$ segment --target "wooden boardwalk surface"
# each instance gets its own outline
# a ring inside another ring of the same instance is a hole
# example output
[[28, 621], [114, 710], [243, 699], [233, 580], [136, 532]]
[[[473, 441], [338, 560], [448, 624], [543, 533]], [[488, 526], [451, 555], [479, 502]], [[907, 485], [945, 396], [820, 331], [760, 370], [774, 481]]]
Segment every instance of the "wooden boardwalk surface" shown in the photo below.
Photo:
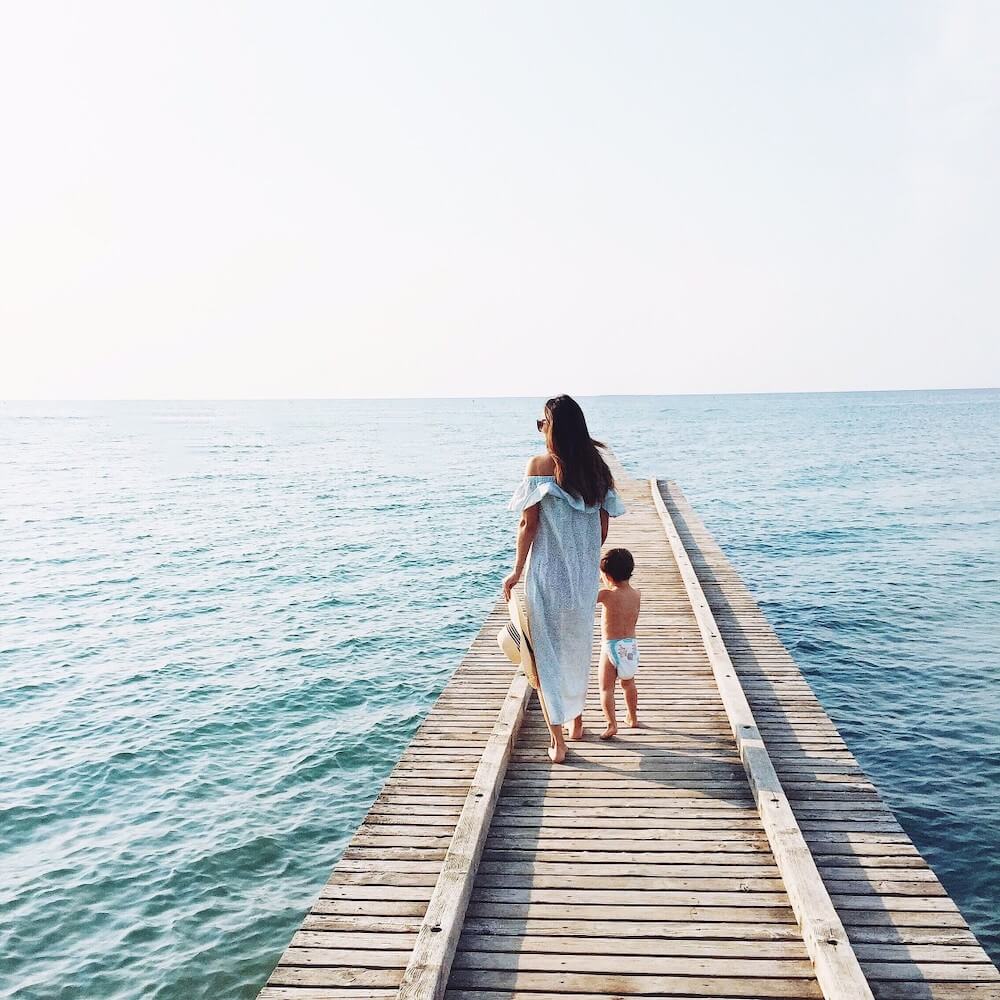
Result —
[[[595, 739], [601, 720], [595, 677], [585, 717], [589, 738], [573, 745], [565, 766], [553, 767], [544, 755], [548, 737], [536, 699], [530, 703], [496, 802], [447, 985], [447, 997], [474, 1000], [580, 1000], [597, 997], [818, 997], [835, 995], [818, 982], [781, 874], [762, 824], [690, 599], [647, 484], [633, 480], [616, 465], [616, 478], [630, 513], [612, 522], [609, 544], [625, 545], [635, 553], [643, 604], [638, 633], [642, 657], [639, 679], [641, 728], [606, 744]], [[741, 582], [675, 485], [663, 484], [660, 492], [707, 599], [792, 809], [874, 996], [881, 998], [1000, 998], [1000, 977], [953, 904], [862, 772]], [[477, 767], [515, 675], [494, 642], [506, 611], [497, 606], [411, 743], [260, 994], [261, 1000], [396, 997]]]

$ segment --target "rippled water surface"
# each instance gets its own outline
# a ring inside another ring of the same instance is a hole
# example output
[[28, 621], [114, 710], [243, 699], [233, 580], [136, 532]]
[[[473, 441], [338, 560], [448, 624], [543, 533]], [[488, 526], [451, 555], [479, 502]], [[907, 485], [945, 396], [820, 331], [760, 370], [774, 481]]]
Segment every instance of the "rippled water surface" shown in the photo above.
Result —
[[[33, 998], [252, 998], [414, 730], [477, 630], [512, 556], [512, 524], [503, 504], [537, 444], [535, 399], [371, 402], [2, 404], [0, 417], [0, 995]], [[991, 951], [1000, 959], [1000, 697], [1000, 464], [996, 449], [1000, 392], [984, 391], [819, 395], [605, 398], [584, 401], [593, 426], [633, 472], [677, 479], [750, 586], [850, 744]]]

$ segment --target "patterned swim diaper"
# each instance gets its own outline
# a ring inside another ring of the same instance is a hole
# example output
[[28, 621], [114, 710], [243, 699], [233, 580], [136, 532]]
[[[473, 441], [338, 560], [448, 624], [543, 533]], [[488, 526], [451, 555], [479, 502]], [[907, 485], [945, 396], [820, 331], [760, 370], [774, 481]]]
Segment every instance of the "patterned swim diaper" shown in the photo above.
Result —
[[605, 639], [602, 644], [602, 648], [615, 668], [620, 679], [630, 679], [634, 677], [639, 665], [639, 652], [636, 638], [622, 638], [620, 639]]

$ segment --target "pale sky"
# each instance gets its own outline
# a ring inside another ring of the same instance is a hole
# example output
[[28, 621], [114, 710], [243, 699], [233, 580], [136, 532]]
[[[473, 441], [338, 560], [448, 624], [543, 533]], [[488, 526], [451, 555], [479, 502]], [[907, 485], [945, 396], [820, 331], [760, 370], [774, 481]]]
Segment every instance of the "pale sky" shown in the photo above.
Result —
[[1000, 2], [659, 0], [483, 2], [52, 2], [7, 0], [0, 19], [0, 398], [175, 398], [601, 394], [998, 386], [1000, 370]]

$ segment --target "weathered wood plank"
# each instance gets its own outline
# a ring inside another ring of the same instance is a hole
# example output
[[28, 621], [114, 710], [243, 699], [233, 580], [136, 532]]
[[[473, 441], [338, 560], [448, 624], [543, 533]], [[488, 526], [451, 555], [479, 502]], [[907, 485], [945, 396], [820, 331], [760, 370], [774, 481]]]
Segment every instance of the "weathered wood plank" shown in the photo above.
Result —
[[[444, 993], [479, 863], [514, 742], [523, 720], [532, 692], [524, 675], [519, 672], [511, 683], [507, 698], [485, 747], [472, 784], [458, 820], [412, 951], [409, 955], [399, 990], [400, 1000], [438, 1000]], [[378, 887], [384, 892], [389, 887]]]
[[[870, 976], [876, 998], [986, 997], [996, 988], [987, 984], [967, 982], [959, 987], [948, 981], [951, 974], [943, 965], [928, 964], [919, 946], [963, 945], [966, 960], [974, 966], [993, 966], [952, 903], [947, 912], [935, 912], [934, 905], [916, 901], [911, 908], [902, 897], [946, 898], [945, 890], [903, 833], [892, 842], [876, 843], [873, 834], [845, 834], [842, 820], [852, 819], [847, 813], [863, 794], [871, 814], [896, 820], [859, 766], [743, 582], [675, 483], [661, 484], [661, 495], [689, 555], [728, 650], [795, 813], [809, 829], [803, 832], [849, 935], [868, 972], [878, 959], [912, 965], [911, 971], [899, 970], [909, 981], [892, 981]], [[853, 766], [855, 793], [829, 798], [829, 775], [816, 772], [830, 770], [826, 760]], [[818, 758], [813, 732], [825, 734], [822, 758]], [[895, 944], [912, 946], [900, 956]], [[821, 813], [811, 811], [820, 800], [825, 804]], [[862, 886], [845, 887], [859, 878], [866, 880]]]
[[[493, 639], [506, 614], [497, 604], [401, 758], [259, 996], [264, 1000], [327, 1000], [398, 997], [422, 934], [437, 949], [441, 935], [454, 935], [455, 960], [444, 992], [439, 976], [427, 994], [417, 987], [404, 994], [467, 1000], [593, 1000], [610, 997], [820, 997], [822, 993], [751, 789], [692, 601], [648, 484], [637, 482], [611, 461], [629, 513], [612, 522], [609, 544], [632, 549], [644, 603], [639, 625], [641, 730], [620, 730], [617, 740], [571, 743], [567, 764], [554, 770], [545, 754], [549, 734], [537, 706], [528, 705], [487, 825], [482, 811], [479, 862], [450, 873], [458, 826], [471, 800], [514, 673]], [[877, 1000], [1000, 1000], [992, 968], [966, 924], [862, 770], [741, 582], [674, 486], [662, 494], [748, 703], [815, 866]], [[436, 890], [447, 881], [455, 902], [448, 931], [432, 909]], [[589, 694], [584, 724], [596, 728], [601, 712], [595, 684]], [[468, 889], [468, 905], [462, 916], [461, 885]]]
[[828, 893], [761, 736], [758, 726], [700, 583], [670, 513], [662, 499], [658, 482], [651, 480], [651, 492], [687, 591], [746, 772], [773, 854], [784, 881], [820, 985], [827, 1000], [862, 1000], [874, 998], [839, 916]]

